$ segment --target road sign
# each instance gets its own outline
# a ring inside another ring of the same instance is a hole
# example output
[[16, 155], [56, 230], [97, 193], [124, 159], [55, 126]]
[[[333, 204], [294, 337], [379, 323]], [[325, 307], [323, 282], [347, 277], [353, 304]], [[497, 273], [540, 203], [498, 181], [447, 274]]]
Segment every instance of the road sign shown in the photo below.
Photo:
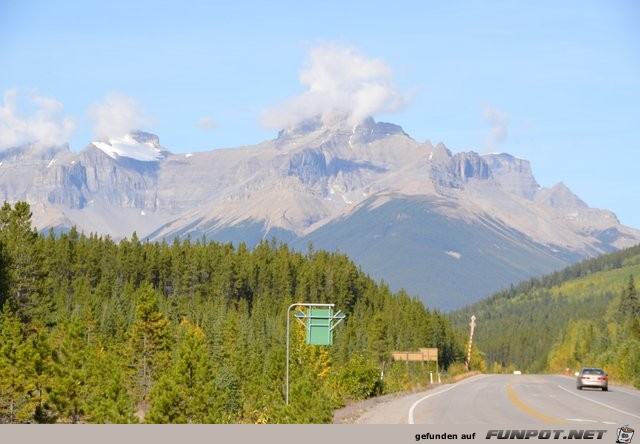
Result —
[[438, 348], [420, 348], [418, 352], [396, 351], [392, 351], [392, 359], [396, 361], [436, 361], [437, 363], [438, 357]]
[[[391, 352], [392, 358], [395, 361], [405, 361], [408, 367], [410, 361], [418, 361], [423, 363], [432, 361], [436, 363], [436, 372], [438, 376], [438, 381], [440, 381], [440, 374], [438, 368], [439, 367], [438, 360], [438, 348], [419, 348], [419, 351], [395, 351]], [[433, 383], [433, 376], [430, 372], [430, 382]]]
[[336, 325], [346, 317], [340, 310], [334, 314], [333, 310], [330, 306], [329, 308], [309, 308], [307, 314], [299, 310], [294, 313], [294, 317], [305, 326], [306, 334], [306, 343], [312, 345], [332, 345], [333, 341], [333, 336], [332, 332]]
[[425, 358], [424, 360], [429, 361], [438, 361], [438, 348], [419, 348], [420, 352], [422, 352], [422, 353]]
[[306, 340], [307, 344], [322, 345], [332, 345], [332, 341], [333, 337], [331, 329], [332, 323], [332, 308], [310, 308], [308, 313], [306, 327], [307, 325], [307, 331]]
[[342, 320], [346, 318], [346, 315], [340, 311], [334, 314], [333, 311], [334, 304], [314, 303], [295, 303], [290, 305], [287, 311], [287, 322], [286, 385], [286, 404], [289, 405], [289, 328], [290, 310], [294, 307], [308, 307], [308, 313], [298, 310], [294, 313], [294, 317], [304, 325], [307, 333], [306, 338], [307, 344], [322, 345], [332, 345], [333, 337], [332, 331]]

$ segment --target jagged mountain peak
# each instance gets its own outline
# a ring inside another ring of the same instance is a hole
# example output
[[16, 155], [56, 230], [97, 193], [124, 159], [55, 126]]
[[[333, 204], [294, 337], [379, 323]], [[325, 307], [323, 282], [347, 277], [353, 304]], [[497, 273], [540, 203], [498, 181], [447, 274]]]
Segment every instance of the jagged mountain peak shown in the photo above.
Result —
[[452, 152], [448, 149], [444, 143], [440, 142], [433, 148], [434, 157], [439, 158], [445, 160], [447, 160], [453, 156]]
[[333, 114], [328, 116], [319, 115], [312, 118], [306, 119], [280, 131], [277, 138], [278, 142], [286, 142], [294, 138], [313, 136], [322, 136], [339, 135], [356, 136], [360, 143], [364, 143], [394, 135], [401, 135], [409, 137], [400, 126], [391, 123], [383, 122], [377, 122], [371, 117], [366, 118], [363, 122], [357, 124], [351, 125], [343, 118], [337, 114]]
[[537, 196], [537, 200], [544, 203], [554, 209], [584, 209], [589, 208], [587, 204], [571, 191], [563, 182], [559, 182], [550, 189], [541, 190]]

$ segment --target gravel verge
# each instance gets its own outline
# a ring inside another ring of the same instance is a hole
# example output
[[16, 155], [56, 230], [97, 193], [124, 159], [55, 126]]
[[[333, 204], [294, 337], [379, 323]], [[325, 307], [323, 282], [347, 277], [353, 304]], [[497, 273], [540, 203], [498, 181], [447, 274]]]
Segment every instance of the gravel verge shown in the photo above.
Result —
[[353, 424], [357, 423], [360, 417], [370, 410], [383, 404], [391, 402], [415, 393], [419, 393], [424, 391], [424, 389], [416, 389], [414, 390], [394, 393], [371, 398], [361, 401], [348, 404], [344, 407], [335, 411], [333, 421], [334, 424]]

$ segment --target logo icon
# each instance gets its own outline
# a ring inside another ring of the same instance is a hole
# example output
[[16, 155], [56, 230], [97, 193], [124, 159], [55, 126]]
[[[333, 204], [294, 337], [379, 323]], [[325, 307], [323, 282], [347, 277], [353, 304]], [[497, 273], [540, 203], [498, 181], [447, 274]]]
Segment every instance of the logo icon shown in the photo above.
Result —
[[616, 443], [623, 444], [628, 444], [630, 443], [634, 433], [634, 430], [632, 429], [627, 425], [624, 426], [617, 429], [617, 436]]

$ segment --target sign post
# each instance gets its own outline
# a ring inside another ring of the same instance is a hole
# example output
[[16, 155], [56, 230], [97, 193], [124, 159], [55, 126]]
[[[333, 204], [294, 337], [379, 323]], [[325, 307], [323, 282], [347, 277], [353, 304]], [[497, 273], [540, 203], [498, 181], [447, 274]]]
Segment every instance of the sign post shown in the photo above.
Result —
[[286, 370], [286, 404], [289, 405], [289, 377], [290, 321], [290, 312], [293, 307], [308, 307], [308, 313], [299, 310], [294, 313], [294, 317], [305, 326], [306, 332], [306, 343], [316, 345], [332, 345], [333, 341], [333, 330], [342, 320], [346, 318], [346, 315], [340, 311], [334, 314], [333, 311], [334, 304], [310, 303], [295, 303], [290, 305], [287, 311]]
[[[419, 348], [419, 351], [395, 351], [391, 352], [392, 358], [395, 361], [406, 361], [408, 367], [408, 361], [430, 362], [432, 361], [436, 363], [436, 372], [438, 376], [438, 382], [440, 382], [440, 377], [438, 359], [438, 348]], [[433, 376], [431, 371], [430, 374], [430, 383], [433, 384]]]
[[476, 319], [475, 315], [472, 315], [470, 319], [471, 319], [470, 326], [470, 336], [468, 348], [468, 355], [466, 365], [467, 372], [470, 368], [470, 365], [471, 353], [473, 336], [476, 324], [476, 322], [475, 324]]

